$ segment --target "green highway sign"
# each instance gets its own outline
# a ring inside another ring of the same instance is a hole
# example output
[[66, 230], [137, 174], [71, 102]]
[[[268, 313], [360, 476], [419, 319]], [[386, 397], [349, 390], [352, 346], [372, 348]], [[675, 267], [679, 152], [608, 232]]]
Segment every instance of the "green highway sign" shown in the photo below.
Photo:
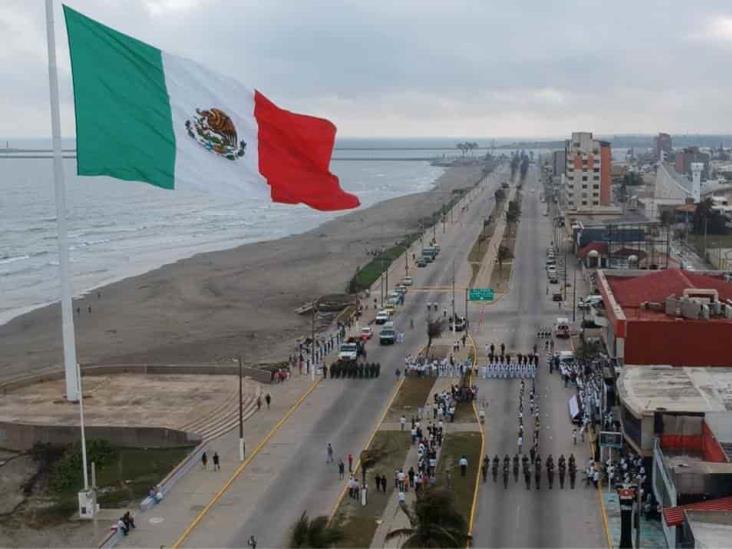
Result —
[[470, 288], [468, 297], [470, 301], [494, 301], [494, 290], [490, 288]]

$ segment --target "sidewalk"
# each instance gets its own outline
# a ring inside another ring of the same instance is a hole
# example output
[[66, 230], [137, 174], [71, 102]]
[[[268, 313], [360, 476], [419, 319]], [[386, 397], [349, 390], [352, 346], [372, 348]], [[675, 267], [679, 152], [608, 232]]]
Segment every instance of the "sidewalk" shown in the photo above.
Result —
[[[127, 547], [158, 547], [171, 545], [195, 517], [223, 487], [239, 465], [239, 434], [237, 428], [212, 441], [206, 449], [209, 459], [208, 469], [196, 465], [187, 475], [180, 479], [161, 503], [145, 512], [136, 512], [135, 516], [137, 528], [124, 538], [120, 546]], [[263, 398], [262, 409], [254, 414], [250, 419], [244, 422], [244, 438], [246, 446], [246, 456], [249, 456], [282, 417], [303, 394], [311, 384], [309, 375], [295, 373], [288, 381], [263, 387], [263, 392], [272, 394], [271, 408], [267, 408]], [[214, 472], [211, 460], [214, 452], [219, 453], [221, 470]]]
[[[608, 492], [605, 487], [601, 496], [604, 500], [604, 504], [613, 547], [618, 547], [620, 542], [621, 524], [619, 501], [618, 495], [614, 491]], [[645, 549], [666, 549], [667, 546], [662, 527], [659, 520], [647, 520], [641, 516], [641, 526], [640, 545]], [[633, 543], [635, 543], [635, 530], [633, 530]]]

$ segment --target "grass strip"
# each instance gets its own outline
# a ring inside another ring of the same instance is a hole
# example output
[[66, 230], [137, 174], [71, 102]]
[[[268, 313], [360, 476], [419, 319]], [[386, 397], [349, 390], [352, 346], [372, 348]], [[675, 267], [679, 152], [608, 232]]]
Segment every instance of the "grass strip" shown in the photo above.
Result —
[[[381, 457], [367, 472], [367, 481], [369, 489], [367, 506], [363, 506], [358, 502], [346, 496], [342, 499], [334, 516], [333, 525], [342, 529], [345, 536], [336, 546], [341, 547], [369, 547], [378, 526], [377, 520], [381, 520], [390, 498], [395, 497], [393, 479], [395, 470], [403, 466], [411, 444], [409, 431], [378, 431], [375, 435], [368, 450], [375, 450]], [[387, 493], [376, 492], [374, 477], [378, 474], [387, 476]]]
[[423, 407], [428, 400], [433, 387], [437, 378], [430, 376], [421, 377], [411, 376], [405, 379], [395, 399], [386, 416], [386, 420], [391, 421], [399, 419], [402, 414], [409, 420], [412, 416], [416, 416], [418, 408]]
[[[447, 471], [451, 472], [450, 490], [455, 497], [456, 508], [468, 522], [470, 514], [477, 476], [475, 467], [480, 467], [481, 433], [472, 432], [448, 432], [444, 438], [437, 470], [437, 485], [447, 489]], [[458, 461], [464, 455], [468, 461], [467, 476], [461, 477]]]

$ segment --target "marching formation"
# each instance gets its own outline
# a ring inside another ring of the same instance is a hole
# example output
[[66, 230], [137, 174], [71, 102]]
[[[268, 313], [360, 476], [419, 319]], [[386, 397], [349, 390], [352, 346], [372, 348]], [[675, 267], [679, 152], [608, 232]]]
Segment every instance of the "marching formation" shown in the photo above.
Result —
[[487, 357], [487, 363], [477, 368], [477, 372], [480, 377], [484, 379], [535, 379], [537, 370], [539, 362], [539, 356], [536, 351], [536, 344], [534, 347], [533, 352], [524, 354], [518, 353], [514, 355], [505, 352], [505, 344], [501, 343], [499, 351], [494, 344], [486, 345], [485, 350]]
[[405, 375], [427, 376], [448, 377], [462, 377], [471, 370], [471, 361], [467, 359], [461, 362], [456, 361], [452, 353], [449, 357], [441, 359], [429, 359], [423, 356], [416, 356], [408, 355], [404, 360]]

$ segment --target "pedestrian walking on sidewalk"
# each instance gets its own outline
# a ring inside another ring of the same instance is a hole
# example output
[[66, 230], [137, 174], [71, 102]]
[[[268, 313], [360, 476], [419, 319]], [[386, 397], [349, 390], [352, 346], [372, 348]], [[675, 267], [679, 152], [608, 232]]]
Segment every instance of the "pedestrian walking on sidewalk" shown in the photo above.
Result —
[[576, 426], [573, 426], [572, 431], [572, 437], [573, 445], [576, 445], [577, 443], [577, 430]]
[[265, 399], [267, 406], [268, 410], [270, 407], [271, 401], [271, 397], [270, 393], [267, 393], [265, 397]]
[[251, 535], [247, 542], [247, 545], [253, 549], [256, 549], [257, 546], [257, 542], [255, 537], [253, 536], [255, 535]]
[[352, 473], [353, 471], [353, 457], [351, 453], [349, 453], [347, 458], [348, 460], [348, 465], [349, 473]]
[[339, 473], [339, 478], [342, 480], [344, 478], [345, 466], [342, 460], [343, 459], [339, 459], [338, 467]]
[[334, 461], [333, 454], [333, 448], [331, 443], [328, 443], [327, 448], [327, 452], [326, 463], [331, 463]]
[[400, 419], [400, 430], [403, 431], [406, 423], [406, 419], [404, 415], [402, 415]]
[[201, 456], [201, 461], [202, 467], [204, 470], [207, 469], [208, 457], [206, 452], [204, 451]]
[[219, 456], [217, 452], [214, 452], [213, 456], [212, 457], [213, 465], [213, 469], [216, 471], [220, 470], [220, 460]]
[[258, 412], [261, 408], [262, 403], [261, 396], [262, 395], [259, 395], [256, 402], [257, 410]]

